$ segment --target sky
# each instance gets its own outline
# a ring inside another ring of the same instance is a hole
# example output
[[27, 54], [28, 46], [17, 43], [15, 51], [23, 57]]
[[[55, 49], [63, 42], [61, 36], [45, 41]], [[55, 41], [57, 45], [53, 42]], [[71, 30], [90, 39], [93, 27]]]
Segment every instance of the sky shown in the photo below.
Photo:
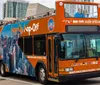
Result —
[[[32, 3], [40, 3], [46, 6], [51, 8], [55, 8], [55, 1], [57, 0], [24, 0], [29, 2]], [[0, 21], [2, 19], [3, 13], [2, 15], [3, 11], [3, 9], [2, 11], [3, 7], [3, 3], [7, 1], [5, 0], [0, 0]], [[100, 0], [95, 0], [95, 2], [100, 2]]]

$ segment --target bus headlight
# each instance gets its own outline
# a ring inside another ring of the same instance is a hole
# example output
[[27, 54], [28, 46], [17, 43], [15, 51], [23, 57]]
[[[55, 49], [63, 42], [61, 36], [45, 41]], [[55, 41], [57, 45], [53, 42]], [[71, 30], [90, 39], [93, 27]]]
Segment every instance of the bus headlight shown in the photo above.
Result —
[[72, 68], [65, 68], [66, 73], [67, 72], [74, 71], [74, 69]]

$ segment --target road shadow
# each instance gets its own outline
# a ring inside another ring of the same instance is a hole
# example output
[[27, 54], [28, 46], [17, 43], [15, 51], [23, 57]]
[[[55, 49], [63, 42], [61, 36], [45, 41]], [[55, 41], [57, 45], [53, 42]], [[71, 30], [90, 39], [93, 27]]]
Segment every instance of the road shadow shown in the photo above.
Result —
[[10, 74], [7, 76], [3, 78], [7, 78], [9, 80], [8, 78], [17, 80], [21, 81], [25, 82], [23, 81], [30, 83], [36, 83], [36, 84], [40, 82], [36, 81], [36, 78], [27, 76], [15, 74]]
[[81, 80], [71, 81], [58, 83], [53, 82], [49, 82], [48, 85], [100, 85], [100, 79], [97, 78], [97, 81], [96, 78], [95, 79], [91, 79], [83, 80], [79, 81]]
[[[100, 85], [100, 77], [99, 78], [95, 78], [84, 80], [80, 80], [82, 81], [79, 80], [75, 80], [77, 81], [73, 80], [75, 81], [62, 82], [60, 83], [52, 82], [48, 82], [48, 84], [46, 85]], [[10, 74], [10, 75], [5, 78], [8, 78], [13, 79], [20, 80], [24, 82], [24, 81], [30, 83], [34, 83], [32, 84], [36, 83], [34, 84], [39, 84], [38, 80], [37, 82], [35, 78], [27, 76], [18, 75], [14, 74]], [[2, 80], [2, 79], [1, 78], [1, 80]]]
[[0, 78], [0, 81], [7, 80], [5, 79], [4, 79]]

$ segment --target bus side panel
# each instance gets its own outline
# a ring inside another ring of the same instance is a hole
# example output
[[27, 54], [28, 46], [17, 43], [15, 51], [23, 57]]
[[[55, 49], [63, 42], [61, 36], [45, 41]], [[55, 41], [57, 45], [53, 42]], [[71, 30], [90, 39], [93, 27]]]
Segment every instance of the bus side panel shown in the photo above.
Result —
[[[2, 53], [4, 53], [2, 52], [2, 47], [1, 47], [1, 38], [0, 38], [0, 62], [2, 60]], [[4, 28], [0, 27], [0, 34], [1, 34], [2, 30]], [[0, 63], [1, 63], [1, 62]]]
[[3, 27], [2, 33], [0, 33], [0, 41], [1, 39], [0, 45], [0, 49], [2, 48], [2, 50], [0, 50], [0, 54], [1, 53], [2, 53], [2, 57], [4, 64], [5, 62], [6, 67], [6, 71], [13, 73], [20, 74], [24, 75], [35, 76], [35, 70], [30, 63], [22, 51], [18, 45], [18, 39], [20, 34], [20, 30], [23, 30], [25, 26], [27, 26], [29, 22], [30, 21], [26, 21], [24, 22], [20, 22], [16, 24], [7, 25]]

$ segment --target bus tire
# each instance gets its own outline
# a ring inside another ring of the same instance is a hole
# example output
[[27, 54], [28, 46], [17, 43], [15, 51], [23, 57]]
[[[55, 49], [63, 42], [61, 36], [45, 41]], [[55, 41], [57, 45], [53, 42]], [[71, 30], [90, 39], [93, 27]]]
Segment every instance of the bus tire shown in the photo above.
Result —
[[2, 62], [0, 65], [0, 75], [3, 77], [7, 76], [6, 75], [5, 66]]
[[45, 70], [44, 66], [39, 66], [38, 76], [39, 78], [39, 82], [43, 84], [46, 84], [47, 83], [47, 79], [46, 68]]

